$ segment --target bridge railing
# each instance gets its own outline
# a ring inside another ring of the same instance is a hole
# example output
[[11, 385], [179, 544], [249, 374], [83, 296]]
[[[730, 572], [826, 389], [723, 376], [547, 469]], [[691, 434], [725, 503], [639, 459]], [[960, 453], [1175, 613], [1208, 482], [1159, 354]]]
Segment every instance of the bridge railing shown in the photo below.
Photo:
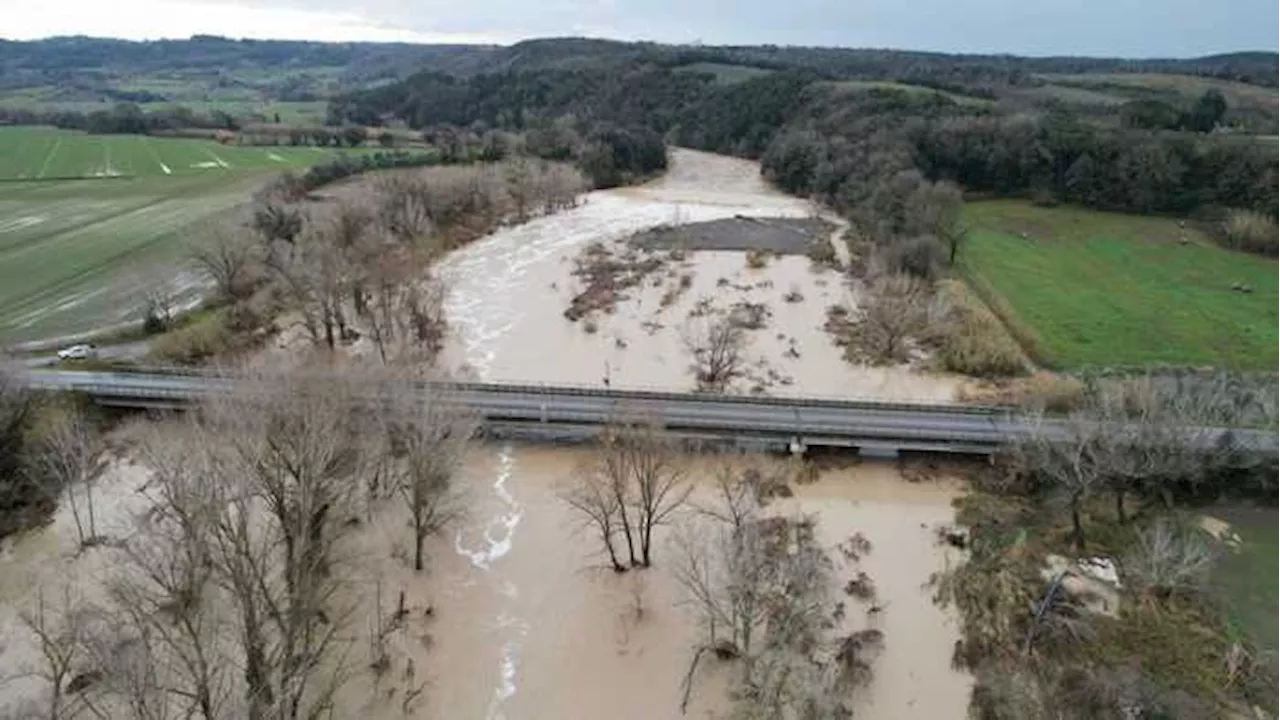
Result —
[[[889, 400], [865, 397], [813, 394], [758, 395], [718, 394], [673, 391], [669, 389], [638, 386], [603, 386], [583, 384], [524, 383], [511, 381], [444, 380], [436, 381], [416, 381], [417, 386], [480, 392], [520, 393], [525, 395], [603, 397], [615, 398], [619, 400], [706, 402], [763, 405], [796, 406], [914, 411], [976, 415], [1008, 414], [1016, 409], [1012, 406], [963, 404], [910, 400]], [[216, 368], [192, 368], [173, 366], [136, 366], [125, 371], [104, 373], [76, 372], [90, 382], [90, 375], [97, 376], [104, 388], [118, 378], [123, 386], [126, 377], [174, 376], [185, 377], [234, 378], [240, 375], [235, 370]], [[30, 375], [37, 378], [43, 373], [70, 375], [67, 371], [31, 370]]]

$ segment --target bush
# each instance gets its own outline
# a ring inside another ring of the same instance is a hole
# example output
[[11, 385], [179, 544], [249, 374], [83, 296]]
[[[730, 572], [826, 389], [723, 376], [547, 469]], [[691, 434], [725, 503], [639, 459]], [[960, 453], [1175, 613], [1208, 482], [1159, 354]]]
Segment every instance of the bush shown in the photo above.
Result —
[[806, 248], [806, 253], [811, 262], [818, 266], [833, 267], [838, 267], [839, 263], [835, 248], [829, 240], [825, 237], [816, 237], [809, 242]]
[[1127, 584], [1137, 589], [1144, 598], [1163, 600], [1175, 595], [1194, 595], [1204, 590], [1215, 560], [1214, 554], [1202, 531], [1162, 518], [1141, 532], [1137, 546], [1123, 564]]
[[746, 266], [751, 269], [761, 269], [767, 266], [770, 254], [768, 250], [757, 249], [747, 251], [746, 258]]
[[938, 239], [932, 236], [920, 236], [912, 238], [895, 240], [881, 247], [878, 255], [883, 271], [892, 274], [906, 274], [929, 281], [936, 279], [947, 261], [948, 254], [946, 249]]
[[1061, 375], [1050, 372], [1037, 372], [1015, 386], [1009, 394], [1008, 402], [1030, 408], [1042, 409], [1046, 412], [1064, 414], [1078, 408], [1085, 398], [1086, 385], [1075, 377], [1068, 375]]
[[1233, 209], [1229, 211], [1223, 225], [1222, 231], [1226, 244], [1233, 249], [1270, 256], [1276, 256], [1280, 241], [1280, 230], [1275, 219], [1262, 213], [1248, 210]]
[[151, 344], [150, 357], [158, 361], [183, 365], [192, 365], [213, 357], [229, 352], [237, 347], [236, 336], [227, 326], [226, 317], [221, 311], [210, 315], [205, 319], [157, 337]]
[[1001, 377], [1022, 375], [1026, 372], [1028, 364], [1021, 349], [997, 317], [959, 281], [946, 280], [938, 283], [938, 299], [943, 309], [940, 317], [933, 322], [932, 341], [936, 348], [935, 361], [944, 370], [982, 377]]

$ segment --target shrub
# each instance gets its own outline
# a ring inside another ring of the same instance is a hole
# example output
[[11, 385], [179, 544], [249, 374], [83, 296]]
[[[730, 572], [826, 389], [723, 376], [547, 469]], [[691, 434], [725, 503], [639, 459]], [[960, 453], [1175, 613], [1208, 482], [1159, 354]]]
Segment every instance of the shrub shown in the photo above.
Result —
[[835, 248], [829, 240], [825, 237], [815, 237], [808, 244], [806, 248], [806, 254], [813, 264], [826, 267], [838, 267], [839, 263]]
[[1085, 398], [1085, 384], [1071, 375], [1061, 375], [1050, 372], [1037, 372], [1030, 376], [1014, 390], [1011, 401], [1022, 406], [1040, 408], [1051, 413], [1067, 413], [1077, 408]]
[[1163, 518], [1158, 520], [1140, 534], [1138, 545], [1123, 564], [1127, 582], [1136, 588], [1144, 598], [1163, 600], [1175, 595], [1196, 594], [1204, 589], [1214, 562], [1214, 554], [1203, 533], [1195, 528], [1187, 527]]
[[767, 266], [770, 253], [766, 250], [751, 250], [747, 252], [746, 261], [747, 268], [754, 269], [761, 269]]
[[236, 336], [228, 327], [224, 313], [218, 312], [210, 315], [205, 319], [157, 337], [152, 343], [150, 353], [151, 357], [158, 361], [180, 364], [196, 364], [204, 360], [229, 352], [237, 347]]
[[1270, 256], [1276, 256], [1280, 241], [1280, 232], [1276, 219], [1259, 212], [1247, 210], [1235, 209], [1228, 211], [1222, 230], [1224, 238], [1230, 248]]
[[919, 236], [912, 238], [895, 240], [881, 247], [878, 254], [879, 261], [884, 271], [891, 274], [906, 274], [926, 280], [931, 281], [938, 277], [947, 260], [947, 250], [939, 240], [932, 236]]
[[938, 298], [943, 310], [933, 324], [932, 342], [936, 347], [935, 362], [944, 370], [982, 377], [1016, 376], [1026, 373], [1027, 362], [1021, 349], [996, 316], [959, 281], [947, 280], [938, 283]]

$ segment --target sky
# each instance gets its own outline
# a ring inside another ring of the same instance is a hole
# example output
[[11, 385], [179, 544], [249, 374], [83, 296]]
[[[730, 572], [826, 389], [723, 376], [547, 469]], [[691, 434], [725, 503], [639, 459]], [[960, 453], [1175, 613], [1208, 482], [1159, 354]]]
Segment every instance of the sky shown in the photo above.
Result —
[[0, 0], [0, 6], [21, 3], [21, 10], [1, 14], [0, 37], [23, 39], [72, 34], [133, 39], [184, 38], [196, 33], [255, 38], [509, 44], [527, 38], [576, 35], [678, 43], [816, 45], [1039, 55], [1079, 55], [1141, 57], [1182, 57], [1243, 50], [1277, 50], [1280, 16], [1276, 0], [815, 0], [391, 0], [56, 0], [46, 3]]

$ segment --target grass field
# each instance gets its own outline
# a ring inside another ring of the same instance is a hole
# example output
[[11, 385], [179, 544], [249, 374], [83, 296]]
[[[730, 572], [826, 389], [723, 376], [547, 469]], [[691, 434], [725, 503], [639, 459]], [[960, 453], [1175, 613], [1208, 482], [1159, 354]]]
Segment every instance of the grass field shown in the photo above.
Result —
[[[224, 112], [241, 120], [257, 115], [270, 122], [278, 113], [283, 124], [320, 125], [324, 123], [327, 110], [327, 101], [276, 101], [256, 99], [232, 98], [224, 99], [210, 98], [208, 99], [135, 103], [146, 113], [173, 109], [180, 106], [199, 114], [206, 115], [215, 110]], [[37, 95], [0, 94], [0, 107], [41, 111], [63, 111], [89, 113], [100, 110], [109, 111], [119, 104], [116, 100], [46, 100]]]
[[140, 319], [140, 305], [147, 289], [158, 281], [169, 280], [184, 290], [185, 299], [194, 299], [201, 289], [199, 279], [183, 268], [184, 253], [195, 226], [216, 215], [223, 215], [242, 202], [265, 177], [261, 173], [221, 173], [130, 179], [0, 183], [0, 344], [73, 334]]
[[1188, 101], [1196, 99], [1209, 89], [1219, 89], [1231, 107], [1250, 107], [1275, 110], [1280, 97], [1274, 89], [1214, 78], [1158, 73], [1108, 74], [1047, 74], [1040, 76], [1049, 81], [1104, 90], [1112, 90], [1123, 98], [1130, 99], [1143, 96], [1143, 91], [1155, 91], [1180, 95]]
[[[223, 145], [211, 140], [176, 138], [162, 138], [134, 135], [90, 135], [81, 132], [40, 127], [0, 127], [0, 180], [33, 180], [167, 176], [225, 171], [243, 171], [254, 172], [305, 169], [327, 156], [330, 150], [321, 148], [277, 146], [268, 147]], [[367, 149], [358, 149], [353, 152], [372, 151]]]
[[249, 198], [252, 190], [281, 170], [301, 170], [331, 156], [331, 152], [312, 148], [223, 146], [211, 141], [118, 135], [100, 136], [42, 128], [0, 127], [0, 345], [75, 334], [140, 319], [140, 307], [147, 289], [163, 279], [184, 290], [185, 299], [194, 300], [201, 291], [200, 280], [185, 267], [185, 253], [199, 225], [213, 217], [224, 217]]
[[[964, 276], [1004, 319], [1036, 358], [1055, 367], [1072, 368], [1089, 365], [1130, 366], [1156, 364], [1207, 365], [1274, 371], [1277, 365], [1277, 262], [1268, 259], [1225, 250], [1191, 228], [1181, 229], [1175, 220], [1098, 212], [1076, 208], [1040, 208], [1023, 201], [1001, 200], [968, 203], [963, 216], [971, 237], [961, 253], [960, 264]], [[1248, 294], [1232, 290], [1237, 284], [1253, 288]]]

